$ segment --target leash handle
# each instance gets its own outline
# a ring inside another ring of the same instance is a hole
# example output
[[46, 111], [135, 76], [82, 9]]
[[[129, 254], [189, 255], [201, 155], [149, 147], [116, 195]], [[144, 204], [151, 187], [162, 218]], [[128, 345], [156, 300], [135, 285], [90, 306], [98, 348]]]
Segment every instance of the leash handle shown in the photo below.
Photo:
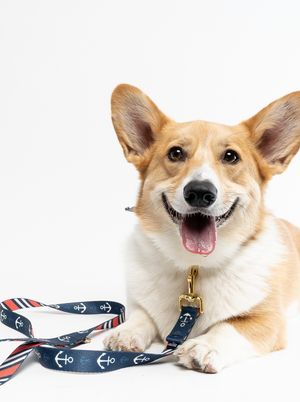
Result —
[[[116, 327], [125, 321], [125, 307], [121, 303], [110, 301], [88, 301], [73, 303], [67, 303], [47, 305], [30, 299], [20, 298], [6, 300], [0, 303], [0, 315], [2, 323], [26, 336], [19, 338], [0, 339], [0, 342], [9, 341], [24, 341], [24, 343], [17, 347], [0, 366], [0, 385], [7, 383], [18, 370], [30, 354], [35, 351], [42, 366], [55, 370], [84, 373], [94, 373], [112, 371], [127, 367], [150, 363], [169, 355], [173, 354], [177, 347], [185, 341], [200, 313], [200, 309], [193, 307], [183, 307], [179, 319], [168, 338], [166, 347], [161, 354], [145, 353], [84, 350], [77, 350], [72, 348], [90, 341], [88, 337], [93, 331], [100, 331]], [[76, 314], [113, 314], [117, 316], [100, 324], [82, 331], [65, 334], [55, 338], [36, 338], [30, 320], [15, 311], [26, 308], [37, 308], [39, 307], [47, 307], [67, 313]]]

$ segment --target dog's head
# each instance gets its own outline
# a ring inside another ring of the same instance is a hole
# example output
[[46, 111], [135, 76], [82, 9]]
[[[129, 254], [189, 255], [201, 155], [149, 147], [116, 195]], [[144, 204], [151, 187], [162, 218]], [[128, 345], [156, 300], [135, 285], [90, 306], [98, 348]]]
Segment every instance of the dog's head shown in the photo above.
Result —
[[264, 211], [262, 199], [267, 182], [275, 174], [282, 173], [298, 150], [300, 145], [300, 92], [295, 92], [272, 103], [250, 119], [234, 127], [200, 121], [178, 123], [164, 115], [145, 94], [133, 86], [122, 84], [115, 89], [112, 95], [112, 118], [115, 130], [127, 160], [135, 165], [140, 174], [141, 184], [136, 210], [143, 230], [151, 236], [159, 236], [160, 239], [167, 238], [169, 243], [176, 238], [175, 247], [179, 247], [178, 239], [180, 239], [185, 249], [192, 253], [208, 255], [214, 251], [217, 241], [224, 244], [229, 241], [241, 244], [255, 235], [260, 228]]

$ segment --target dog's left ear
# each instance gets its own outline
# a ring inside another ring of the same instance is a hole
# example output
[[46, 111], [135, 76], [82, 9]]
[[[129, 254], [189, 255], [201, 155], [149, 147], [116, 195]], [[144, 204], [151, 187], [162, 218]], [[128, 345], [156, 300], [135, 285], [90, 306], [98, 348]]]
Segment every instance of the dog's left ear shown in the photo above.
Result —
[[298, 151], [300, 146], [300, 91], [285, 96], [272, 103], [262, 110], [256, 115], [250, 119], [244, 122], [250, 131], [251, 137], [262, 156], [268, 164], [271, 174], [280, 174], [286, 169], [292, 159]]
[[121, 84], [114, 89], [111, 100], [112, 116], [112, 121], [117, 135], [127, 161], [132, 163], [138, 168], [146, 150], [149, 148], [163, 127], [169, 119], [165, 116], [151, 100], [151, 99], [140, 90], [133, 86], [125, 84]]

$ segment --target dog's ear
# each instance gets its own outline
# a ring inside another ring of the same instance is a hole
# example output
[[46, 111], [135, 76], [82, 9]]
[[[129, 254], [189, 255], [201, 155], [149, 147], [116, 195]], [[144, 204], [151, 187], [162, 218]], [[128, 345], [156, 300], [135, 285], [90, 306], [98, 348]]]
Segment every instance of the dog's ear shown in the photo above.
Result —
[[270, 172], [272, 175], [281, 173], [285, 170], [292, 159], [298, 151], [300, 146], [300, 91], [285, 96], [272, 103], [262, 110], [256, 115], [250, 119], [244, 122], [250, 131], [251, 138], [254, 142], [256, 147], [269, 166]]
[[111, 100], [112, 114], [112, 121], [117, 135], [125, 156], [128, 161], [134, 163], [138, 168], [141, 158], [145, 152], [151, 145], [168, 119], [146, 95], [136, 87], [125, 84], [121, 84], [114, 89]]

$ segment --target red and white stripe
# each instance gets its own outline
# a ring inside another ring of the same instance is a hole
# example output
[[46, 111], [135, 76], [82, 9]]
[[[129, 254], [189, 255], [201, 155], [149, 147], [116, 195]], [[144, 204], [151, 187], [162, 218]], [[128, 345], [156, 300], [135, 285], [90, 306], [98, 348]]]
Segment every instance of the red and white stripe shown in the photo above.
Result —
[[34, 348], [42, 344], [43, 343], [35, 343], [33, 344], [24, 344], [20, 346], [12, 353], [8, 357], [1, 365], [0, 368], [0, 385], [1, 385], [10, 379], [16, 372], [24, 361]]

